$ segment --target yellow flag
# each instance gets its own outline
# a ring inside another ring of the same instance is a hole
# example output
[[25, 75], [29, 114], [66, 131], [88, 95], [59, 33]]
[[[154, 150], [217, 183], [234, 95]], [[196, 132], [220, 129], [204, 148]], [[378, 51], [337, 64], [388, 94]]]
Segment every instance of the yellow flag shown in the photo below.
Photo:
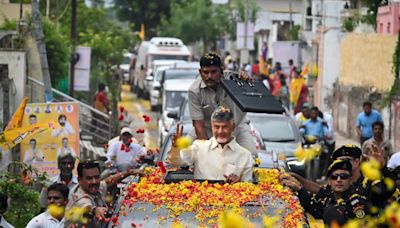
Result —
[[259, 57], [259, 68], [260, 74], [267, 76], [269, 74], [266, 63], [263, 58], [261, 54]]
[[28, 97], [25, 97], [17, 109], [8, 123], [5, 129], [6, 130], [10, 130], [12, 129], [21, 127], [23, 118], [26, 105], [29, 99]]
[[308, 63], [310, 62], [306, 63], [301, 73], [299, 74], [304, 77], [304, 76], [308, 75], [308, 74], [310, 70], [309, 67], [310, 69], [310, 63]]
[[295, 105], [297, 105], [300, 95], [302, 87], [305, 82], [304, 78], [302, 77], [298, 78], [293, 78], [291, 82], [290, 91], [290, 101]]
[[141, 27], [139, 34], [139, 36], [143, 42], [144, 38], [145, 40], [145, 30], [144, 25], [142, 22]]
[[51, 129], [55, 129], [61, 127], [56, 121], [53, 121], [49, 122], [39, 123], [24, 127], [16, 128], [10, 130], [6, 130], [0, 133], [0, 145], [4, 150], [8, 150], [12, 148], [18, 144], [29, 140], [34, 136], [43, 132]]

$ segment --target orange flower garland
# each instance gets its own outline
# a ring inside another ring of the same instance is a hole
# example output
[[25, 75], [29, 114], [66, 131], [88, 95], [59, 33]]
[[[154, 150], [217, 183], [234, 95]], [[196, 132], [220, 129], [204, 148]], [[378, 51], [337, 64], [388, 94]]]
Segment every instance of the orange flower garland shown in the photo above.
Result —
[[[186, 212], [194, 212], [199, 223], [205, 225], [215, 225], [219, 216], [228, 209], [243, 215], [245, 209], [241, 208], [246, 202], [260, 202], [266, 199], [280, 200], [285, 202], [286, 206], [283, 210], [279, 211], [284, 219], [279, 224], [284, 227], [298, 227], [299, 224], [304, 224], [305, 220], [302, 207], [297, 199], [291, 191], [280, 184], [278, 179], [280, 171], [276, 170], [257, 169], [255, 173], [259, 180], [259, 184], [254, 184], [246, 182], [242, 182], [234, 184], [212, 184], [207, 182], [185, 181], [177, 183], [163, 184], [163, 174], [159, 169], [155, 169], [146, 177], [141, 178], [140, 183], [133, 183], [127, 187], [125, 196], [122, 207], [120, 211], [120, 215], [126, 215], [126, 207], [131, 208], [136, 202], [144, 202], [153, 204], [158, 208], [165, 206], [169, 212], [168, 217], [176, 217]], [[257, 212], [246, 216], [251, 217], [261, 217], [265, 214]]]

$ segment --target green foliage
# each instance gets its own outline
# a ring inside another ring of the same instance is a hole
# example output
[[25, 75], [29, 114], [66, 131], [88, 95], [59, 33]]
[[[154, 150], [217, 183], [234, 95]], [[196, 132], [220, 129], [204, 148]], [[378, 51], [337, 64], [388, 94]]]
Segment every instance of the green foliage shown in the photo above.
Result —
[[158, 0], [114, 0], [114, 5], [117, 12], [117, 16], [119, 20], [129, 22], [133, 24], [132, 31], [139, 31], [142, 23], [145, 25], [145, 31], [146, 37], [151, 37], [156, 35], [156, 30], [157, 25], [159, 25], [162, 18], [168, 18], [170, 11], [170, 2], [179, 2], [181, 1], [165, 0], [160, 1]]
[[301, 28], [301, 26], [299, 25], [294, 25], [288, 32], [288, 40], [293, 41], [299, 40], [299, 32]]
[[363, 1], [368, 8], [368, 15], [364, 16], [363, 19], [364, 22], [373, 25], [375, 29], [376, 27], [376, 21], [377, 13], [379, 6], [385, 5], [389, 4], [387, 0], [363, 0]]
[[39, 195], [37, 191], [32, 188], [36, 185], [42, 185], [46, 179], [46, 174], [39, 174], [37, 170], [28, 165], [20, 163], [13, 163], [22, 169], [24, 174], [33, 174], [34, 178], [28, 182], [22, 183], [23, 181], [21, 175], [17, 174], [7, 173], [9, 172], [0, 173], [0, 192], [6, 195], [10, 198], [10, 204], [7, 211], [4, 216], [7, 220], [16, 227], [25, 227], [28, 222], [35, 216], [40, 212]]
[[12, 31], [17, 29], [17, 22], [13, 20], [5, 19], [5, 22], [4, 20], [3, 24], [0, 25], [0, 30], [8, 30]]
[[71, 52], [69, 47], [70, 47], [69, 41], [68, 37], [62, 34], [56, 24], [44, 18], [42, 18], [43, 31], [45, 35], [45, 38], [47, 57], [52, 85], [59, 85], [60, 81], [65, 80], [68, 76], [69, 57]]
[[193, 0], [180, 4], [174, 2], [171, 6], [171, 16], [169, 19], [165, 18], [162, 20], [158, 30], [161, 36], [172, 36], [181, 38], [184, 42], [188, 43], [201, 40], [205, 43], [213, 43], [223, 34], [228, 30], [234, 26], [230, 13], [231, 11], [229, 6], [226, 7], [216, 6], [210, 3], [206, 4], [203, 0]]
[[[18, 3], [18, 4], [22, 1], [18, 0], [11, 0], [8, 2], [13, 3]], [[25, 4], [29, 4], [33, 1], [29, 0], [23, 0], [23, 3]]]
[[344, 20], [342, 26], [343, 29], [348, 32], [352, 32], [354, 30], [355, 24], [354, 20], [352, 18], [348, 18]]

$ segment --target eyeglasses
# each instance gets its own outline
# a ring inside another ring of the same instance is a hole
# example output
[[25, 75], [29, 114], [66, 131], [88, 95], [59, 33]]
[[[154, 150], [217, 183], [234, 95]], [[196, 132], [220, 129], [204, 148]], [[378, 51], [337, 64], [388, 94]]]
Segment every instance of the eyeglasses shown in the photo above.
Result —
[[338, 180], [338, 176], [339, 178], [340, 176], [341, 180], [346, 180], [350, 178], [352, 176], [349, 174], [345, 173], [342, 173], [338, 174], [334, 174], [329, 177], [331, 180]]

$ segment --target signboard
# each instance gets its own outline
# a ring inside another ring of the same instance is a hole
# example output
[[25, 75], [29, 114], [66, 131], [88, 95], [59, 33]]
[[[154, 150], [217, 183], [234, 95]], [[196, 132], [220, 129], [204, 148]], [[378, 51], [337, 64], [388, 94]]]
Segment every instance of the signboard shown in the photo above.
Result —
[[74, 69], [75, 69], [74, 90], [77, 91], [89, 91], [90, 89], [90, 74], [91, 48], [89, 47], [84, 47], [81, 46], [77, 47], [75, 52], [79, 54], [79, 60], [75, 65]]
[[58, 174], [57, 163], [57, 157], [69, 153], [73, 156], [79, 158], [79, 116], [78, 103], [70, 102], [66, 102], [64, 103], [53, 103], [49, 104], [43, 103], [37, 103], [27, 104], [22, 124], [22, 128], [33, 124], [45, 122], [57, 122], [62, 126], [60, 127], [46, 131], [32, 138], [28, 141], [21, 143], [21, 162], [30, 164], [41, 172], [46, 172], [51, 177]]
[[242, 22], [238, 22], [237, 25], [237, 32], [236, 36], [237, 40], [237, 48], [240, 49], [244, 49], [253, 50], [254, 48], [254, 23], [250, 22], [247, 23], [247, 29], [246, 28], [246, 23]]

